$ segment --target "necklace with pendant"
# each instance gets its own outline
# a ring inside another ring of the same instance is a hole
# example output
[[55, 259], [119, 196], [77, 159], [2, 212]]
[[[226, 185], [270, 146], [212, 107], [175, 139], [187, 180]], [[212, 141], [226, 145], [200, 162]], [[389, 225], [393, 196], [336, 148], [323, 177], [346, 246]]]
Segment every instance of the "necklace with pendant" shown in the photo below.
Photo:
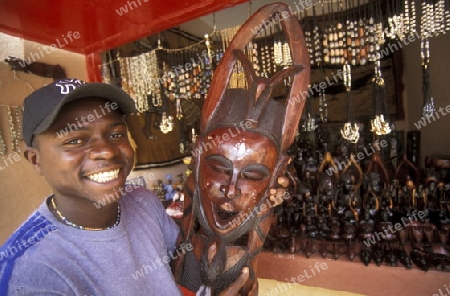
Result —
[[55, 200], [55, 196], [52, 196], [51, 201], [51, 205], [58, 218], [65, 224], [72, 227], [82, 230], [98, 231], [111, 229], [119, 225], [120, 221], [121, 212], [120, 205], [118, 205], [117, 213], [117, 217], [115, 223], [111, 226], [110, 226], [103, 228], [99, 228], [87, 227], [81, 226], [69, 221], [57, 208], [56, 202]]

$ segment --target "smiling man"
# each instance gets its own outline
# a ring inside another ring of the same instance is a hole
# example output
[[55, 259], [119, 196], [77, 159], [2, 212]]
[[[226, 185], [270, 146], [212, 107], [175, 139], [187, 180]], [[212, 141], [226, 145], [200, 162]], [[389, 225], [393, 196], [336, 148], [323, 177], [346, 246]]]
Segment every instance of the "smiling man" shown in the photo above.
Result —
[[[54, 191], [0, 249], [0, 295], [156, 295], [181, 295], [181, 291], [175, 282], [168, 262], [163, 259], [177, 251], [175, 245], [179, 231], [178, 227], [166, 213], [160, 201], [154, 193], [142, 187], [129, 191], [117, 200], [102, 207], [95, 206], [98, 201], [124, 188], [126, 179], [134, 164], [134, 150], [130, 142], [125, 116], [136, 111], [134, 102], [125, 92], [114, 86], [101, 83], [88, 83], [75, 79], [63, 79], [48, 85], [32, 93], [24, 102], [23, 135], [27, 148], [23, 154], [37, 172], [43, 175]], [[243, 273], [237, 284], [224, 295], [233, 295], [244, 283], [249, 274]], [[165, 262], [154, 268], [145, 268], [157, 260]], [[132, 277], [144, 267], [145, 272], [142, 277]]]

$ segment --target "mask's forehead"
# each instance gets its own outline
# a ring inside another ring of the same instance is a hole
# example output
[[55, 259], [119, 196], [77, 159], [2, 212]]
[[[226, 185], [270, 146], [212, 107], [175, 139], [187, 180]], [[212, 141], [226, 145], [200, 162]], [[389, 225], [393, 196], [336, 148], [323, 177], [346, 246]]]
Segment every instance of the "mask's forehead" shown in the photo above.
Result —
[[261, 133], [272, 138], [281, 149], [282, 127], [285, 120], [285, 106], [281, 101], [272, 99], [268, 101], [264, 110], [260, 111], [259, 119], [256, 127], [252, 127], [251, 120], [248, 120], [248, 116], [256, 111], [260, 106], [249, 105], [249, 95], [248, 90], [240, 89], [229, 89], [224, 93], [224, 98], [220, 103], [214, 115], [208, 123], [208, 128], [206, 129], [206, 133], [211, 130], [226, 126], [239, 127]]
[[268, 137], [260, 133], [254, 131], [238, 129], [237, 127], [221, 127], [209, 131], [201, 144], [205, 147], [211, 147], [205, 154], [205, 156], [214, 154], [221, 155], [234, 162], [250, 162], [263, 163], [272, 166], [274, 166], [278, 156], [278, 150], [276, 144]]

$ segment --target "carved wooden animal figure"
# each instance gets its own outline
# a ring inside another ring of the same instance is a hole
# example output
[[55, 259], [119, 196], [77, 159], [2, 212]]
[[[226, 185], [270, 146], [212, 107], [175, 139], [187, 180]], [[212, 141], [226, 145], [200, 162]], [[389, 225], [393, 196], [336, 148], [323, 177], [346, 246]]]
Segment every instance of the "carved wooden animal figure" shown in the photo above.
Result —
[[[293, 142], [304, 104], [301, 93], [306, 90], [309, 82], [309, 58], [302, 31], [297, 19], [290, 12], [286, 4], [274, 3], [261, 8], [242, 26], [230, 44], [214, 74], [211, 86], [203, 108], [200, 129], [195, 148], [199, 151], [191, 163], [192, 173], [186, 181], [185, 188], [185, 207], [180, 242], [193, 243], [193, 251], [185, 254], [175, 265], [175, 276], [183, 286], [195, 290], [201, 285], [209, 286], [215, 296], [236, 279], [245, 265], [251, 270], [249, 279], [241, 291], [241, 295], [257, 295], [258, 289], [255, 258], [261, 250], [271, 225], [272, 207], [281, 202], [288, 182], [285, 175], [290, 158], [286, 151]], [[255, 36], [253, 29], [273, 17], [277, 13], [283, 17], [281, 24], [289, 44], [293, 64], [275, 74], [270, 78], [259, 77], [255, 72], [252, 64], [244, 52], [244, 48]], [[242, 64], [248, 88], [227, 88], [234, 66], [238, 60]], [[275, 100], [272, 93], [276, 85], [289, 76], [292, 80], [290, 92], [284, 100]]]
[[42, 77], [53, 78], [55, 81], [59, 79], [66, 78], [66, 74], [64, 69], [59, 65], [50, 65], [45, 63], [39, 62], [35, 62], [29, 63], [29, 61], [23, 60], [13, 57], [8, 58], [3, 61], [11, 66], [11, 70], [34, 74]]

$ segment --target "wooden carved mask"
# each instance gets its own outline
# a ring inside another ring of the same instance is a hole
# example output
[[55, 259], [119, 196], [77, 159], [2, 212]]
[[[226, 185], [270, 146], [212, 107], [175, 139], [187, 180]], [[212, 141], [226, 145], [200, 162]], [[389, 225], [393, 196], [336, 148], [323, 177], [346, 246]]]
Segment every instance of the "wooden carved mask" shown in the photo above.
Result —
[[[267, 202], [272, 190], [278, 187], [277, 179], [285, 174], [287, 165], [291, 159], [285, 154], [294, 139], [304, 104], [304, 98], [300, 95], [307, 89], [309, 82], [309, 58], [303, 33], [297, 20], [285, 4], [275, 3], [262, 7], [242, 26], [230, 44], [214, 73], [210, 89], [202, 111], [200, 134], [196, 141], [192, 166], [193, 172], [185, 183], [185, 211], [182, 225], [180, 241], [193, 244], [194, 250], [179, 260], [176, 265], [175, 275], [182, 285], [195, 290], [202, 284], [212, 287], [213, 294], [217, 294], [224, 289], [237, 277], [244, 265], [250, 267], [250, 279], [241, 291], [241, 295], [257, 295], [256, 266], [254, 258], [261, 249], [271, 224], [271, 203]], [[244, 53], [244, 48], [254, 37], [254, 29], [278, 13], [283, 17], [280, 23], [284, 31], [289, 45], [293, 64], [281, 70], [269, 78], [260, 77], [254, 72], [252, 64]], [[234, 67], [237, 61], [243, 66], [248, 89], [229, 88], [229, 81]], [[275, 87], [288, 77], [292, 83], [289, 94], [283, 99], [274, 99], [272, 94]]]

